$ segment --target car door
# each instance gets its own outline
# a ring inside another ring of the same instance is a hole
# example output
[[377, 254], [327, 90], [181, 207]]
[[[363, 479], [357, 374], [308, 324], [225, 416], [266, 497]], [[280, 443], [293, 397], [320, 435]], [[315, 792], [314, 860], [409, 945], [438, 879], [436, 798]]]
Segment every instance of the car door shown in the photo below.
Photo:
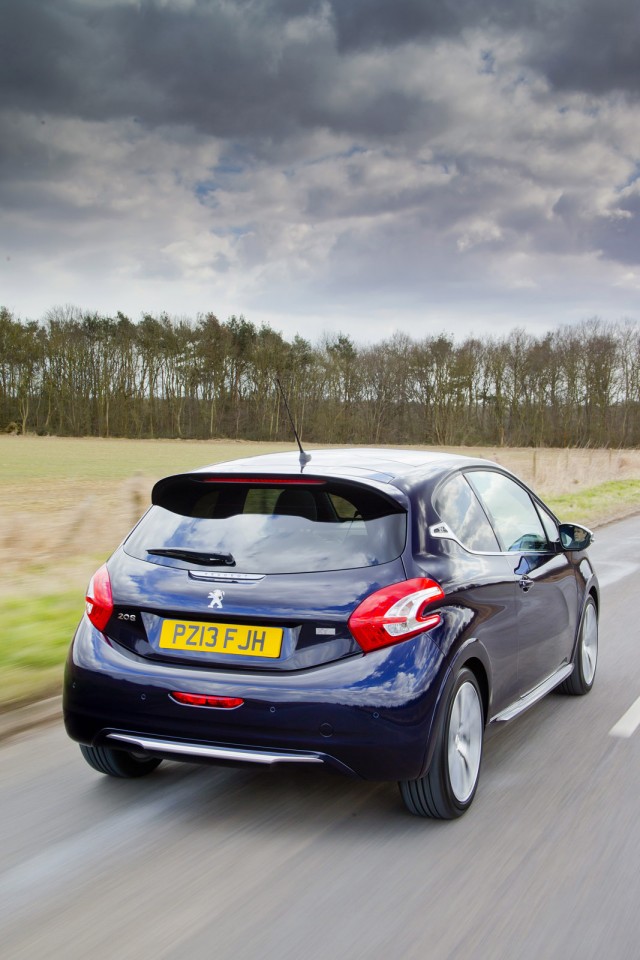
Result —
[[577, 586], [572, 564], [553, 537], [555, 525], [549, 514], [544, 513], [545, 523], [541, 519], [541, 510], [525, 487], [498, 470], [471, 470], [467, 475], [491, 519], [503, 550], [507, 555], [517, 589], [516, 594], [518, 634], [518, 688], [520, 696], [541, 683], [570, 658], [575, 634], [577, 601]]

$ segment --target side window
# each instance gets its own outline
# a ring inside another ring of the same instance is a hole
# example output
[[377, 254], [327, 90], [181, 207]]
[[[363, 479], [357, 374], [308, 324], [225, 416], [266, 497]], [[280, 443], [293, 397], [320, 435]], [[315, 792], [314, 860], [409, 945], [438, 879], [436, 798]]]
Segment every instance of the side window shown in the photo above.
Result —
[[434, 503], [435, 508], [439, 516], [467, 549], [478, 552], [497, 552], [501, 549], [489, 522], [475, 494], [463, 476], [459, 474], [451, 478], [440, 488]]
[[521, 486], [507, 476], [497, 472], [480, 470], [467, 473], [469, 481], [476, 491], [492, 519], [504, 549], [511, 552], [528, 552], [544, 551], [549, 549], [547, 538], [539, 516], [529, 495]]

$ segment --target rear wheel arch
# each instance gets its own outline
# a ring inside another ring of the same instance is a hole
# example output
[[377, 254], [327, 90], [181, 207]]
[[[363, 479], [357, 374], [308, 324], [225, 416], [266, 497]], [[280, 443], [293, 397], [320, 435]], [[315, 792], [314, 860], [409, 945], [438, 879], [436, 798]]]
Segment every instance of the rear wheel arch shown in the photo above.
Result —
[[482, 693], [476, 674], [466, 661], [452, 667], [453, 681], [445, 685], [444, 702], [433, 734], [434, 748], [428, 768], [424, 774], [416, 779], [399, 781], [400, 792], [408, 811], [415, 815], [440, 819], [453, 819], [462, 815], [472, 803], [477, 787], [481, 762], [485, 720], [482, 707]]
[[458, 674], [462, 669], [467, 668], [472, 671], [480, 687], [484, 726], [486, 727], [489, 716], [490, 694], [491, 688], [489, 659], [483, 645], [476, 639], [471, 639], [461, 648], [457, 651], [448, 664], [441, 682], [428, 734], [425, 754], [422, 764], [422, 776], [426, 773], [432, 762], [438, 726], [443, 722], [443, 714], [446, 708], [450, 693]]
[[472, 657], [464, 662], [464, 666], [472, 671], [478, 683], [482, 697], [483, 712], [485, 727], [489, 714], [489, 678], [485, 667], [481, 660], [475, 657]]
[[491, 663], [489, 655], [482, 641], [475, 637], [468, 639], [458, 648], [449, 665], [447, 680], [443, 686], [442, 695], [447, 692], [444, 688], [450, 683], [459, 671], [465, 667], [472, 671], [478, 682], [481, 691], [484, 720], [485, 726], [490, 714], [492, 679]]

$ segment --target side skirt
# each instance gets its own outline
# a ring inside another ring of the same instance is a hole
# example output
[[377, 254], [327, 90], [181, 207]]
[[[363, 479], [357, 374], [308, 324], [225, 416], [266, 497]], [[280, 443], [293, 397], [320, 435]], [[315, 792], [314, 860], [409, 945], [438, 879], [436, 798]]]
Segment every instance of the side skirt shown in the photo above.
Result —
[[544, 681], [491, 719], [490, 723], [499, 723], [511, 720], [532, 706], [566, 679], [574, 670], [573, 664], [564, 664]]

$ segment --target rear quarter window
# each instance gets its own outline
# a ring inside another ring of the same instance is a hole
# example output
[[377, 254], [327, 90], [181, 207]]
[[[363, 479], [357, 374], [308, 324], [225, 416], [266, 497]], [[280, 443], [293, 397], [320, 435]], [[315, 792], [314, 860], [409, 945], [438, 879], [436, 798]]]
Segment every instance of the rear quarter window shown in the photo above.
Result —
[[484, 511], [471, 487], [463, 475], [459, 474], [447, 480], [440, 488], [435, 498], [434, 505], [440, 519], [444, 521], [462, 544], [468, 549], [475, 552], [499, 552], [501, 548]]

